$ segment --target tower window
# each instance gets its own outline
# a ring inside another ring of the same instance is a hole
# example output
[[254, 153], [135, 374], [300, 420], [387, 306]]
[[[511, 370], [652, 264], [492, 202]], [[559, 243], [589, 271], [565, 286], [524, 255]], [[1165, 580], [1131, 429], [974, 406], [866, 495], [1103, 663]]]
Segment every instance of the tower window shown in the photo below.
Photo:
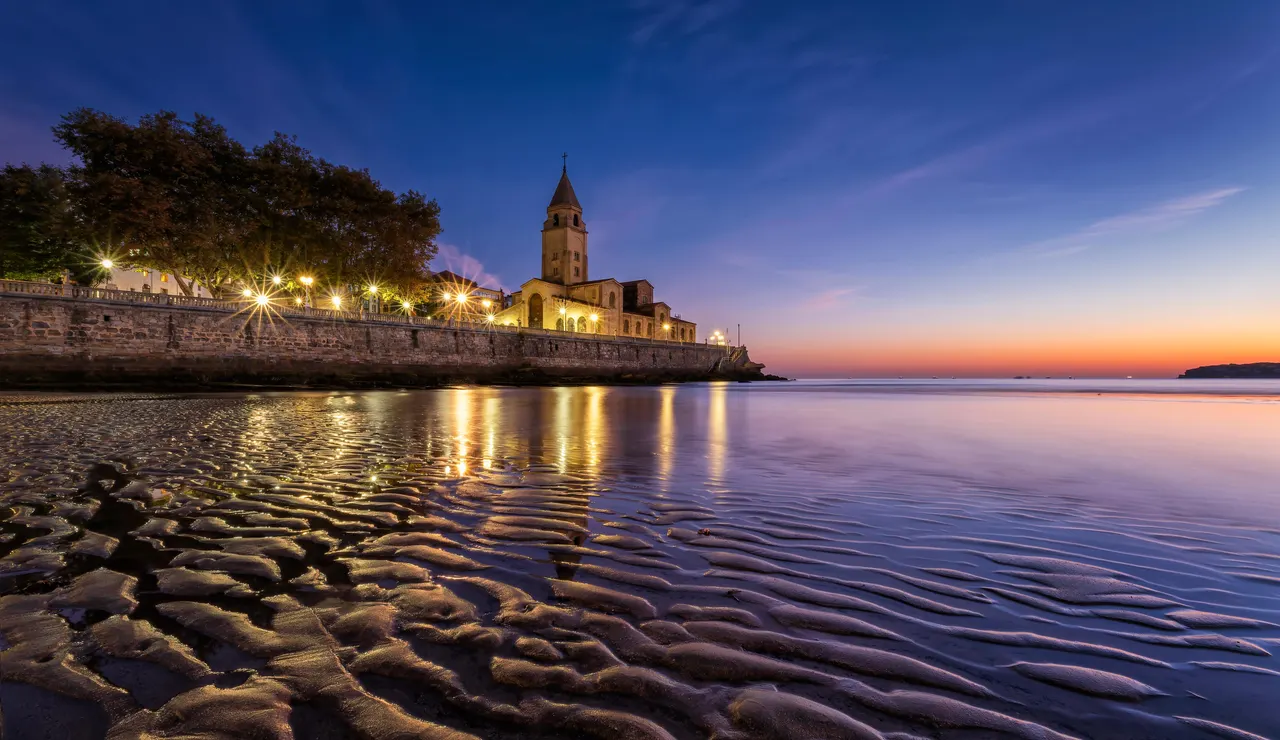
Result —
[[609, 308], [616, 308], [616, 294], [610, 291], [609, 296]]
[[559, 214], [554, 214], [553, 217], [553, 225], [555, 226], [559, 226]]
[[580, 268], [576, 266], [574, 268], [574, 276], [577, 277], [580, 275]]
[[578, 215], [575, 214], [573, 217], [573, 225], [578, 227], [579, 223], [579, 219]]
[[580, 253], [575, 251], [573, 254], [574, 260], [576, 262], [580, 261]]
[[630, 324], [628, 319], [624, 319], [623, 324], [623, 333], [630, 333]]

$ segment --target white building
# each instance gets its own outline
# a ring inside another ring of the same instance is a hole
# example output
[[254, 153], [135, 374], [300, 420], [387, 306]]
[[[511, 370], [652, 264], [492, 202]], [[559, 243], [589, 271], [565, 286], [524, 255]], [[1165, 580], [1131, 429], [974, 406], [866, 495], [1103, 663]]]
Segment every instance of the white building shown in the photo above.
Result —
[[[179, 295], [183, 294], [172, 274], [143, 268], [124, 268], [113, 266], [105, 283], [99, 287], [123, 291]], [[195, 297], [212, 298], [212, 294], [202, 286], [188, 280]]]

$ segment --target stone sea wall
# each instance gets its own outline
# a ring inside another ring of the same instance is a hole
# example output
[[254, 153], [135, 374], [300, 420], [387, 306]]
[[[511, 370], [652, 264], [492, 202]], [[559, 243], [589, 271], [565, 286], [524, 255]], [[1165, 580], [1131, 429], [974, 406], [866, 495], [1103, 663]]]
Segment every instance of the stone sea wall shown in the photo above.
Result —
[[169, 296], [106, 299], [44, 295], [0, 294], [0, 387], [108, 386], [117, 384], [206, 385], [237, 383], [288, 385], [435, 384], [443, 382], [552, 382], [569, 379], [646, 382], [670, 379], [691, 380], [743, 375], [747, 355], [722, 347], [684, 343], [624, 339], [509, 327], [488, 327], [341, 314], [327, 311], [275, 313], [270, 311], [237, 311], [228, 304], [168, 305]]

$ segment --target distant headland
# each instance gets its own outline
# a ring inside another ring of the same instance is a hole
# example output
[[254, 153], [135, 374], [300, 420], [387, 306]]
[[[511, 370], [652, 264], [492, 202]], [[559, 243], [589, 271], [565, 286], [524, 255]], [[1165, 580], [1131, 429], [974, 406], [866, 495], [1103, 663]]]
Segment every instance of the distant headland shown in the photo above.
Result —
[[1179, 378], [1189, 379], [1202, 378], [1226, 379], [1230, 378], [1241, 379], [1280, 379], [1280, 362], [1259, 362], [1255, 363], [1209, 365], [1190, 369], [1181, 374]]

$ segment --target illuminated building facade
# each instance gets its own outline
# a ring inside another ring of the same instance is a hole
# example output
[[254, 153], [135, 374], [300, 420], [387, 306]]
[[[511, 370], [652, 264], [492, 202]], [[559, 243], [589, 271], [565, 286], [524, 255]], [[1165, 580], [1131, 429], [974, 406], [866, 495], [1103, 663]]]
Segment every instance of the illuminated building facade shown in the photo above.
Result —
[[589, 273], [588, 233], [582, 210], [565, 168], [548, 207], [542, 230], [542, 275], [524, 283], [519, 291], [512, 294], [508, 305], [494, 315], [494, 323], [535, 328], [693, 342], [696, 337], [696, 324], [672, 314], [668, 303], [653, 301], [653, 285], [646, 280], [622, 282], [612, 278], [591, 279]]

